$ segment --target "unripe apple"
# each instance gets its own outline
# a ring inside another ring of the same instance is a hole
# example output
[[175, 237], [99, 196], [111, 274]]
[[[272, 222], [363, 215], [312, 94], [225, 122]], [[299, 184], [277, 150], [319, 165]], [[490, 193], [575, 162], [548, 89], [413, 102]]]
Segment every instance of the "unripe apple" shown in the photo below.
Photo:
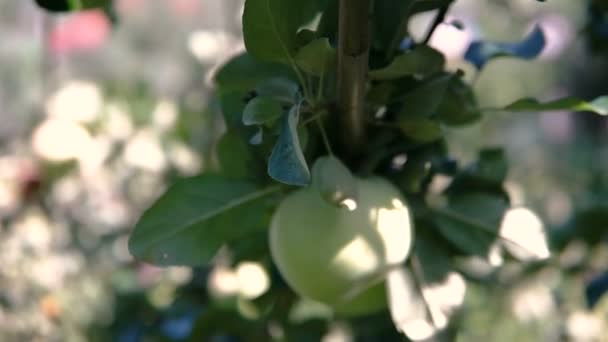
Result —
[[399, 190], [386, 180], [379, 178], [362, 179], [356, 178], [358, 198], [356, 208], [337, 207], [326, 202], [314, 186], [297, 190], [283, 200], [273, 215], [269, 235], [271, 255], [280, 272], [292, 289], [300, 295], [329, 305], [338, 313], [351, 316], [371, 313], [387, 307], [383, 281], [366, 288], [366, 283], [379, 278], [389, 269], [404, 262], [409, 254], [413, 237], [413, 229], [409, 209]]

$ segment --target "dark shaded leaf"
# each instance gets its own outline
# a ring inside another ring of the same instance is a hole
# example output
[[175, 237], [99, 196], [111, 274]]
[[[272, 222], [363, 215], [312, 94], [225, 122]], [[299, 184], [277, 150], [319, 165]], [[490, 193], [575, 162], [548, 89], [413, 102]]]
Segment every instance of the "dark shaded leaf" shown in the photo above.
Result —
[[589, 309], [593, 309], [598, 302], [602, 299], [606, 292], [608, 292], [608, 272], [599, 275], [592, 279], [587, 285], [585, 289], [585, 294], [587, 305]]
[[504, 190], [503, 183], [507, 175], [508, 169], [508, 164], [503, 150], [499, 148], [487, 148], [479, 151], [479, 156], [477, 161], [469, 165], [463, 170], [456, 174], [452, 182], [446, 191], [449, 194], [471, 192], [485, 192], [501, 196], [508, 201], [508, 196]]
[[443, 70], [445, 62], [445, 59], [441, 53], [434, 49], [425, 45], [421, 45], [396, 57], [389, 65], [383, 68], [370, 71], [369, 75], [371, 79], [378, 80], [390, 80], [408, 76], [424, 77], [433, 73]]
[[318, 1], [280, 0], [246, 0], [243, 17], [243, 32], [245, 45], [249, 53], [262, 60], [292, 64], [297, 48], [297, 33], [299, 28], [305, 24], [318, 12], [323, 10], [322, 4]]
[[290, 104], [294, 104], [298, 100], [299, 94], [299, 88], [298, 84], [290, 79], [283, 77], [275, 77], [266, 79], [258, 83], [255, 88], [256, 94], [262, 97], [270, 97], [278, 101]]
[[221, 67], [214, 78], [216, 85], [221, 93], [225, 93], [237, 91], [243, 91], [247, 92], [253, 90], [260, 82], [270, 78], [282, 77], [292, 80], [295, 78], [291, 69], [285, 66], [280, 64], [261, 61], [257, 59], [247, 52], [234, 57]]
[[556, 231], [552, 232], [551, 236], [553, 247], [560, 249], [564, 248], [571, 240], [576, 239], [583, 240], [588, 244], [593, 246], [608, 240], [608, 205], [604, 204], [600, 204], [593, 207], [582, 210], [576, 214], [568, 225]]
[[249, 149], [250, 148], [244, 140], [237, 134], [231, 131], [227, 131], [220, 139], [217, 146], [218, 157], [223, 176], [224, 175], [231, 178], [243, 179], [248, 178], [250, 179], [255, 178], [254, 157]]
[[439, 283], [443, 281], [449, 272], [455, 270], [451, 260], [450, 247], [442, 238], [437, 237], [429, 225], [433, 223], [416, 221], [417, 232], [416, 237], [416, 242], [414, 246], [414, 253], [417, 257], [424, 272], [425, 281], [429, 284]]
[[374, 18], [382, 18], [379, 20], [373, 20], [374, 35], [373, 36], [374, 41], [373, 46], [379, 49], [388, 48], [392, 42], [396, 33], [397, 33], [403, 20], [407, 10], [409, 10], [411, 5], [414, 0], [404, 0], [400, 1], [388, 0], [376, 0], [374, 3]]
[[504, 182], [508, 172], [508, 162], [506, 158], [505, 151], [501, 148], [488, 148], [480, 151], [478, 161], [469, 168], [468, 172], [478, 178], [480, 178], [486, 181], [500, 184]]
[[440, 231], [444, 236], [448, 240], [456, 247], [466, 254], [475, 255], [486, 257], [491, 246], [498, 236], [499, 232], [500, 224], [504, 214], [508, 208], [509, 204], [502, 196], [486, 193], [469, 191], [464, 193], [453, 194], [448, 197], [448, 204], [447, 208], [439, 211], [435, 221]]
[[339, 1], [335, 0], [327, 0], [317, 29], [317, 37], [327, 37], [331, 43], [335, 45], [337, 43], [338, 27], [338, 23]]
[[399, 126], [404, 135], [413, 140], [419, 142], [427, 143], [432, 142], [439, 139], [443, 136], [443, 132], [441, 128], [440, 123], [434, 120], [430, 119], [423, 119], [416, 118], [412, 119], [399, 120]]
[[521, 42], [512, 43], [498, 42], [475, 41], [470, 44], [465, 54], [464, 58], [478, 69], [482, 69], [490, 60], [500, 57], [510, 56], [525, 59], [534, 59], [541, 53], [546, 43], [545, 34], [540, 26], [536, 26], [532, 32]]
[[460, 77], [453, 77], [437, 110], [438, 117], [442, 123], [452, 126], [458, 126], [473, 123], [481, 118], [481, 114], [478, 108], [474, 93], [470, 86], [465, 83]]
[[412, 91], [411, 91], [398, 99], [403, 102], [403, 108], [398, 114], [398, 121], [416, 118], [427, 118], [435, 114], [443, 100], [453, 75], [447, 74], [432, 79], [423, 83]]

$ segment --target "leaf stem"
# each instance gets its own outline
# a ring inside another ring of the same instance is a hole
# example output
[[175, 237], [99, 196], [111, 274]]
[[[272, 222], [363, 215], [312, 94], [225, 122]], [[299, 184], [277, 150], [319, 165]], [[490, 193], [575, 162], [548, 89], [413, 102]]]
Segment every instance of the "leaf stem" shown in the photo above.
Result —
[[314, 114], [301, 122], [302, 125], [307, 125], [312, 122], [317, 120], [328, 112], [324, 111], [326, 110], [320, 110], [320, 111], [313, 113]]
[[319, 79], [319, 83], [317, 93], [317, 104], [322, 102], [323, 97], [324, 88], [324, 84], [325, 78], [324, 80], [325, 73], [322, 73]]
[[328, 153], [333, 156], [334, 155], [327, 135], [323, 124], [319, 116], [317, 116], [316, 121], [319, 128], [320, 132], [322, 136], [323, 142], [325, 146]]
[[304, 77], [299, 69], [293, 60], [291, 56], [289, 56], [290, 64], [295, 73], [304, 92], [304, 96], [309, 103], [311, 98], [312, 99], [311, 93], [308, 82], [306, 82], [306, 78]]
[[441, 7], [428, 31], [426, 36], [423, 42], [423, 44], [428, 45], [429, 42], [438, 26], [445, 21], [445, 18], [447, 14], [452, 3], [452, 1], [450, 1], [442, 7]]

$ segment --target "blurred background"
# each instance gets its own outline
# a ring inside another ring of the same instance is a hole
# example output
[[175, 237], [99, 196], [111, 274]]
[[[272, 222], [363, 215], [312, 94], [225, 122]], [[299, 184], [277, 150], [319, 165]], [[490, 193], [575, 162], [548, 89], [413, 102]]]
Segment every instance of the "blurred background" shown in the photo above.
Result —
[[[161, 269], [134, 261], [127, 249], [128, 234], [138, 216], [176, 178], [215, 168], [214, 146], [224, 127], [212, 91], [212, 72], [230, 57], [244, 49], [240, 35], [241, 0], [117, 0], [113, 19], [98, 10], [55, 16], [38, 9], [32, 1], [0, 0], [0, 341], [204, 341], [195, 334], [211, 326], [217, 329], [210, 341], [232, 341], [221, 324], [236, 324], [234, 316], [213, 316], [217, 323], [203, 320], [211, 301], [221, 308], [225, 297], [257, 298], [269, 289], [269, 270], [254, 261], [198, 269], [182, 268]], [[459, 323], [463, 328], [458, 341], [608, 341], [608, 301], [602, 301], [590, 310], [585, 295], [586, 286], [608, 269], [608, 245], [603, 241], [608, 233], [608, 119], [589, 113], [491, 113], [479, 124], [450, 131], [451, 154], [465, 162], [473, 160], [482, 146], [505, 146], [511, 167], [507, 187], [515, 205], [526, 205], [538, 213], [549, 230], [553, 251], [551, 262], [536, 266], [508, 264], [497, 274], [493, 285], [470, 283]], [[588, 100], [608, 92], [608, 18], [602, 1], [458, 0], [447, 21], [457, 20], [464, 25], [441, 25], [430, 43], [448, 56], [450, 69], [463, 69], [475, 88], [481, 107], [496, 108], [528, 95], [547, 100], [571, 94]], [[479, 73], [462, 59], [466, 48], [475, 39], [518, 41], [538, 23], [543, 27], [549, 42], [538, 60], [497, 59]], [[333, 321], [323, 334], [323, 341], [351, 341], [348, 325]], [[433, 15], [423, 13], [411, 23], [414, 36], [423, 34]], [[254, 320], [257, 313], [244, 302], [237, 306], [238, 322]], [[491, 272], [493, 265], [482, 260], [470, 260], [479, 272]]]

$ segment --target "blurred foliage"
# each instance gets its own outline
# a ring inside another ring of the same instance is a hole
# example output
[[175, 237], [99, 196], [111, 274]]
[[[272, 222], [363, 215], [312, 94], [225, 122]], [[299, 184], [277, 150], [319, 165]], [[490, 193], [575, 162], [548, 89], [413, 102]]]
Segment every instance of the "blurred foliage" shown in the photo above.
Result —
[[[277, 134], [269, 120], [252, 115], [257, 126], [240, 127], [231, 133], [250, 139], [262, 131], [260, 151], [253, 155], [240, 148], [244, 142], [222, 135], [225, 125], [236, 128], [250, 91], [269, 73], [283, 76], [281, 83], [296, 79], [289, 69], [272, 64], [252, 64], [247, 54], [233, 61], [236, 72], [215, 75], [220, 88], [214, 93], [209, 86], [210, 76], [227, 56], [240, 52], [239, 3], [188, 1], [115, 1], [118, 24], [111, 29], [102, 12], [45, 15], [29, 1], [0, 0], [0, 30], [6, 49], [0, 50], [0, 107], [5, 123], [0, 129], [0, 288], [0, 341], [400, 341], [388, 312], [353, 320], [333, 316], [327, 309], [294, 296], [268, 258], [265, 232], [253, 226], [245, 239], [233, 241], [206, 267], [161, 269], [133, 260], [127, 250], [127, 233], [141, 213], [177, 178], [228, 167], [236, 175], [252, 171], [271, 150]], [[463, 27], [439, 25], [430, 45], [444, 54], [451, 77], [430, 80], [427, 85], [446, 94], [439, 104], [417, 95], [418, 79], [401, 81], [413, 91], [402, 98], [394, 95], [386, 78], [407, 75], [408, 60], [394, 68], [375, 65], [378, 80], [369, 96], [373, 104], [393, 103], [387, 115], [399, 117], [399, 104], [416, 99], [424, 109], [435, 106], [448, 115], [418, 122], [404, 122], [392, 133], [426, 143], [421, 147], [392, 145], [391, 156], [408, 155], [401, 169], [393, 168], [395, 160], [384, 155], [369, 161], [369, 169], [382, 169], [413, 198], [428, 190], [446, 195], [432, 197], [450, 210], [417, 217], [417, 226], [427, 226], [432, 248], [420, 243], [416, 255], [432, 254], [439, 265], [444, 253], [458, 257], [449, 261], [468, 281], [465, 303], [452, 323], [459, 328], [458, 341], [520, 341], [600, 340], [608, 334], [605, 273], [608, 268], [608, 226], [607, 123], [605, 117], [571, 113], [581, 102], [556, 107], [546, 104], [568, 93], [589, 101], [607, 93], [606, 66], [608, 11], [604, 1], [498, 1], [456, 2], [447, 20], [458, 19]], [[553, 257], [547, 261], [520, 264], [510, 253], [488, 258], [486, 236], [478, 223], [460, 219], [472, 208], [484, 207], [482, 222], [496, 222], [495, 213], [504, 211], [506, 195], [514, 206], [528, 206], [540, 214], [547, 227]], [[472, 40], [517, 41], [537, 22], [546, 30], [547, 47], [540, 53], [540, 61], [524, 62], [502, 59], [490, 62], [479, 74], [464, 59], [464, 49]], [[487, 113], [481, 123], [460, 127], [478, 119], [480, 112], [451, 110], [476, 100], [491, 109], [501, 108], [526, 95], [541, 101], [519, 103], [521, 111], [553, 110], [543, 114]], [[383, 19], [375, 21], [376, 31], [391, 30], [403, 9], [387, 1], [375, 1]], [[267, 279], [270, 287], [256, 297], [242, 273], [253, 260], [259, 278]], [[430, 18], [423, 12], [410, 28], [414, 37], [422, 37]], [[458, 127], [447, 131], [448, 147], [437, 139], [437, 127]], [[99, 45], [89, 45], [93, 38], [78, 38], [77, 31], [97, 32]], [[474, 234], [460, 234], [462, 225], [477, 226]], [[380, 38], [373, 42], [378, 51], [392, 42]], [[230, 80], [237, 72], [246, 75], [251, 83]], [[447, 189], [436, 173], [454, 179]], [[313, 136], [309, 150], [320, 150]], [[505, 150], [480, 148], [504, 144]], [[388, 134], [376, 138], [397, 140]]]

